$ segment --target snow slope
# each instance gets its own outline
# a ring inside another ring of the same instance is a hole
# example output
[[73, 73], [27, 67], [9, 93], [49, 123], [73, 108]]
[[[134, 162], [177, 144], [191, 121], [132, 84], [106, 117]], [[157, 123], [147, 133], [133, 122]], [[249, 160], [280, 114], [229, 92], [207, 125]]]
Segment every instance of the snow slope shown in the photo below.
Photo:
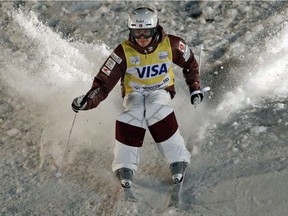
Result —
[[[133, 1], [116, 1], [104, 2], [1, 2], [0, 61], [0, 135], [0, 180], [1, 184], [0, 201], [0, 215], [141, 215], [146, 216], [154, 215], [257, 216], [287, 216], [288, 172], [287, 141], [288, 116], [287, 111], [288, 99], [288, 50], [287, 1], [265, 2], [214, 2], [210, 1], [196, 2], [146, 2], [145, 4], [157, 8], [160, 14], [160, 22], [168, 32], [185, 38], [199, 59], [200, 47], [204, 47], [201, 56], [201, 72], [203, 86], [210, 86], [212, 90], [206, 94], [205, 101], [195, 109], [191, 106], [180, 68], [175, 66], [177, 94], [173, 103], [183, 136], [193, 156], [184, 185], [181, 209], [165, 209], [170, 177], [167, 166], [157, 151], [151, 136], [147, 134], [141, 157], [141, 164], [135, 179], [135, 195], [140, 199], [138, 203], [124, 203], [120, 186], [110, 169], [113, 158], [114, 121], [122, 109], [119, 84], [97, 109], [77, 114], [65, 156], [64, 151], [75, 113], [69, 107], [73, 98], [85, 93], [90, 87], [93, 77], [115, 45], [127, 37], [126, 13], [141, 3]], [[60, 165], [63, 176], [58, 179], [54, 176]]]

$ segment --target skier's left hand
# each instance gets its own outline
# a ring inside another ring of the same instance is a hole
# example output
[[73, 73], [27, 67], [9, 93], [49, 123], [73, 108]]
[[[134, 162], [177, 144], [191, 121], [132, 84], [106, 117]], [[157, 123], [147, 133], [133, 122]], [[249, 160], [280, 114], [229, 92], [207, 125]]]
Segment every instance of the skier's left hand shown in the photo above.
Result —
[[195, 106], [195, 107], [202, 102], [202, 101], [204, 97], [204, 93], [203, 95], [202, 91], [198, 90], [194, 91], [191, 93], [191, 104]]
[[84, 100], [85, 95], [81, 95], [83, 96], [76, 97], [73, 101], [71, 105], [74, 112], [78, 113], [78, 111], [83, 110], [85, 107], [87, 103], [85, 99]]

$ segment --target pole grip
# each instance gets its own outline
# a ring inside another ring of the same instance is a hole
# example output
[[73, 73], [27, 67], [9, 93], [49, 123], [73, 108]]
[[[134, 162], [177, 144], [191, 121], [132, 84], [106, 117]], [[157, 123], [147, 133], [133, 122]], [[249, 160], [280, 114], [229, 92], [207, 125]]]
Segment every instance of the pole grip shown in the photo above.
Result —
[[88, 96], [86, 94], [80, 103], [81, 107], [87, 102], [88, 98]]

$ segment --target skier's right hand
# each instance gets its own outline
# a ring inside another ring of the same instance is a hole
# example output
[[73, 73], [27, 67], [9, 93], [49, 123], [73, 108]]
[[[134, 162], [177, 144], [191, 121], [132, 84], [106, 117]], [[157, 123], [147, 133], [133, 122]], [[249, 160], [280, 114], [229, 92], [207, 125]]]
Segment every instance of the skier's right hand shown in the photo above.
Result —
[[85, 107], [87, 103], [85, 96], [86, 95], [81, 95], [83, 96], [76, 97], [73, 101], [71, 105], [74, 112], [78, 113], [78, 111], [83, 110]]
[[204, 95], [201, 90], [195, 90], [197, 91], [193, 91], [191, 94], [191, 104], [195, 106], [195, 107], [202, 102], [202, 101], [204, 97]]

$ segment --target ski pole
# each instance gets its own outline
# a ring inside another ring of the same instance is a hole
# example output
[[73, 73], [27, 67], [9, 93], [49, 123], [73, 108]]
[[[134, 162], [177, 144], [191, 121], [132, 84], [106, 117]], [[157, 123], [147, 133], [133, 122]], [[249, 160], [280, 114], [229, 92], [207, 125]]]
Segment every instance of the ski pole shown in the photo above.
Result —
[[201, 68], [201, 59], [202, 55], [203, 45], [200, 46], [199, 60], [199, 74], [200, 76]]
[[[202, 55], [203, 45], [200, 46], [199, 62], [199, 74], [200, 76], [201, 68], [201, 61]], [[199, 103], [200, 105], [200, 101], [201, 102], [199, 97], [195, 97], [193, 101], [194, 107], [195, 109]], [[202, 93], [203, 94], [205, 93], [203, 92], [210, 91], [210, 87], [205, 87], [200, 90]]]
[[64, 158], [64, 157], [66, 153], [67, 147], [70, 141], [71, 134], [73, 129], [77, 114], [78, 113], [75, 113], [71, 128], [69, 133], [68, 137], [64, 150], [60, 165], [58, 169], [58, 170], [55, 175], [57, 177], [55, 178], [60, 178], [62, 175], [61, 171], [62, 165]]

